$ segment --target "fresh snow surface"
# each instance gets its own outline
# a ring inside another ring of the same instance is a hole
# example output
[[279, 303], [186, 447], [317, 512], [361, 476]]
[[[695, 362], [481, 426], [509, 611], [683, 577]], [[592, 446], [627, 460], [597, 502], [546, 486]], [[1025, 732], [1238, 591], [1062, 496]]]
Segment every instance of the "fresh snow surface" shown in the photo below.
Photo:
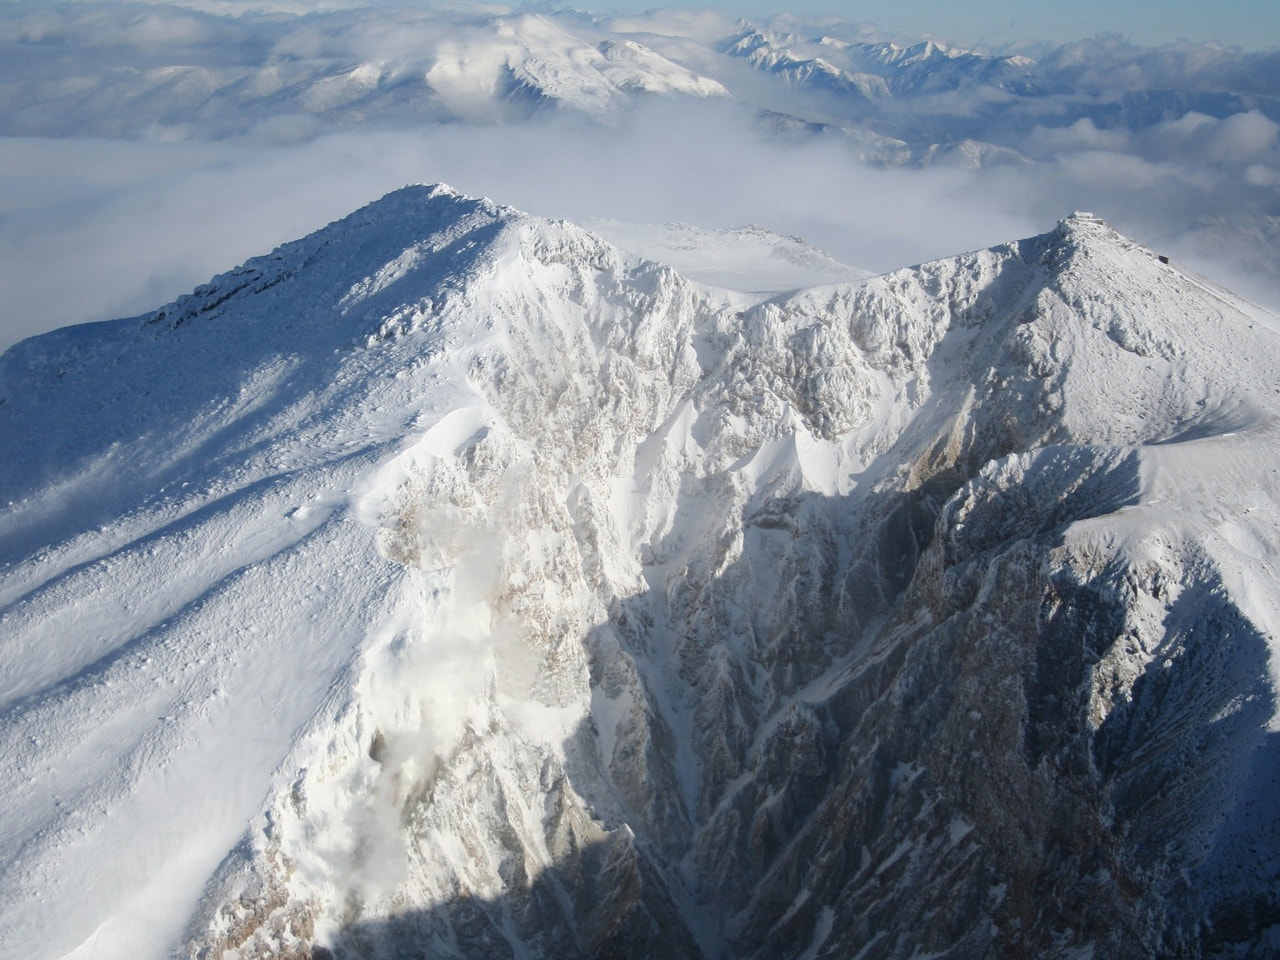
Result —
[[[189, 324], [126, 322], [66, 330], [10, 351], [4, 376], [6, 419], [1, 562], [0, 717], [3, 834], [0, 845], [0, 954], [7, 956], [159, 957], [181, 932], [207, 880], [258, 810], [282, 757], [314, 718], [346, 709], [366, 658], [375, 658], [414, 614], [406, 588], [414, 573], [380, 554], [370, 521], [384, 510], [381, 470], [394, 474], [407, 437], [444, 418], [424, 439], [427, 453], [466, 417], [465, 379], [409, 375], [429, 357], [416, 357], [400, 370], [370, 368], [353, 348], [350, 324], [302, 324], [314, 304], [294, 290], [227, 330], [213, 328], [218, 293], [196, 293]], [[261, 261], [254, 279], [219, 278], [228, 287], [251, 281], [265, 288], [311, 259], [308, 293], [358, 312], [413, 269], [413, 255], [390, 263], [359, 290], [344, 290], [355, 264], [328, 261], [305, 241]], [[15, 396], [15, 364], [57, 379], [58, 410], [33, 408], [48, 388]], [[85, 414], [84, 423], [68, 422], [72, 409]], [[374, 230], [377, 243], [398, 241]], [[372, 248], [368, 262], [387, 262]]]
[[[985, 490], [1037, 490], [1064, 457], [1138, 455], [1141, 485], [1131, 504], [1063, 528], [1067, 548], [1161, 566], [1204, 562], [1270, 647], [1272, 690], [1279, 681], [1280, 488], [1274, 317], [1172, 269], [1090, 217], [1069, 218], [1050, 236], [868, 279], [797, 241], [758, 232], [600, 225], [628, 247], [742, 294], [727, 296], [621, 252], [572, 225], [542, 221], [438, 187], [409, 187], [141, 317], [59, 331], [19, 344], [0, 359], [0, 824], [0, 956], [160, 959], [204, 907], [192, 935], [232, 938], [252, 879], [288, 860], [263, 902], [308, 912], [320, 942], [337, 936], [352, 897], [387, 915], [401, 902], [436, 904], [452, 891], [502, 892], [494, 831], [514, 832], [539, 871], [555, 861], [541, 818], [553, 794], [572, 808], [578, 786], [539, 786], [583, 765], [577, 732], [588, 723], [610, 784], [587, 813], [632, 842], [626, 818], [709, 829], [749, 783], [744, 771], [715, 786], [696, 745], [706, 717], [686, 677], [727, 676], [757, 655], [745, 633], [677, 670], [692, 641], [671, 628], [688, 583], [728, 568], [747, 552], [787, 560], [786, 515], [741, 530], [740, 516], [814, 496], [852, 498], [923, 481], [988, 405], [1010, 434], [1051, 415], [1059, 426], [1043, 445], [995, 458], [948, 501], [957, 532], [983, 509]], [[800, 709], [825, 702], [879, 655], [856, 645], [789, 691], [753, 673], [758, 747]], [[626, 764], [655, 724], [670, 733], [671, 809], [639, 809]], [[645, 657], [608, 633], [611, 603], [654, 597]], [[838, 947], [837, 915], [824, 903], [807, 940], [807, 956]], [[673, 873], [672, 906], [710, 947], [716, 938]], [[604, 677], [591, 677], [581, 638], [620, 650]], [[430, 785], [434, 798], [410, 838], [398, 812]], [[1107, 662], [1122, 687], [1154, 654], [1139, 650]], [[1252, 806], [1229, 826], [1243, 836], [1268, 814]], [[1054, 385], [1034, 409], [1018, 399], [1041, 379]], [[984, 331], [990, 317], [1015, 317], [1006, 341]], [[725, 605], [745, 621], [762, 600], [746, 595]], [[505, 798], [501, 823], [468, 790]], [[922, 851], [903, 838], [880, 870]], [[837, 554], [859, 546], [851, 532], [832, 528]], [[971, 836], [968, 822], [947, 820], [952, 844]], [[982, 375], [993, 399], [976, 398], [970, 378]], [[1098, 696], [1097, 721], [1120, 701]], [[1258, 800], [1264, 777], [1241, 787]], [[903, 763], [904, 790], [920, 770]], [[1138, 321], [1118, 303], [1142, 303]]]
[[804, 287], [861, 280], [871, 276], [870, 272], [841, 263], [799, 238], [782, 236], [755, 225], [711, 230], [683, 223], [637, 224], [611, 220], [591, 220], [585, 224], [592, 232], [619, 248], [649, 260], [669, 265], [689, 279], [713, 286], [755, 294], [771, 294]]

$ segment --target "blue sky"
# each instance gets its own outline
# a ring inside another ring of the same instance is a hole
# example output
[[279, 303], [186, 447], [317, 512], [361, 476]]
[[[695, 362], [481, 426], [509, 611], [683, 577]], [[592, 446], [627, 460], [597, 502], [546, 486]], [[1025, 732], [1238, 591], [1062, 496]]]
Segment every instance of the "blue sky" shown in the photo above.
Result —
[[748, 17], [783, 12], [830, 14], [853, 20], [868, 20], [885, 29], [916, 33], [926, 32], [961, 42], [1006, 42], [1025, 39], [1064, 41], [1092, 36], [1101, 32], [1117, 32], [1143, 43], [1161, 43], [1183, 38], [1191, 40], [1216, 40], [1253, 49], [1280, 48], [1280, 3], [1275, 0], [1160, 0], [1080, 0], [1059, 4], [1015, 0], [987, 0], [975, 5], [943, 0], [869, 0], [852, 3], [833, 0], [740, 0], [736, 2], [615, 0], [579, 0], [571, 5], [594, 9], [639, 10], [664, 6], [713, 6]]

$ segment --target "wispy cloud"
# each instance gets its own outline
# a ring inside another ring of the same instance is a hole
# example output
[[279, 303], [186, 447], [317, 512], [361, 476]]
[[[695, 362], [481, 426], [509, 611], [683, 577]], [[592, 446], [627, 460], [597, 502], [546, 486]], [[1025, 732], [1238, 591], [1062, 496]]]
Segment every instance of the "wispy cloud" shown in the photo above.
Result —
[[1117, 35], [1105, 35], [1052, 48], [1040, 61], [1040, 70], [1052, 77], [1064, 90], [1126, 92], [1146, 90], [1230, 91], [1241, 94], [1277, 94], [1280, 90], [1280, 51], [1244, 51], [1237, 47], [1214, 43], [1195, 43], [1184, 41], [1151, 47], [1137, 45]]

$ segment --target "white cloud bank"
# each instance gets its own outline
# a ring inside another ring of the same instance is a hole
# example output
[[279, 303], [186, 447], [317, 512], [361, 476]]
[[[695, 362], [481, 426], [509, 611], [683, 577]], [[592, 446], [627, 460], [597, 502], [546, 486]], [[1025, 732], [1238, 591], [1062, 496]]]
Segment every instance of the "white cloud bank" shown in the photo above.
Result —
[[[1003, 141], [1036, 161], [985, 168], [872, 168], [857, 161], [854, 144], [840, 136], [780, 138], [760, 131], [753, 108], [738, 101], [648, 97], [599, 124], [566, 111], [544, 110], [521, 122], [483, 126], [433, 121], [389, 84], [385, 113], [302, 111], [307, 97], [284, 85], [278, 95], [256, 96], [252, 123], [228, 100], [267, 75], [346, 76], [375, 62], [412, 80], [407, 63], [423, 74], [435, 61], [422, 50], [504, 32], [510, 23], [442, 14], [439, 9], [349, 11], [328, 17], [214, 17], [188, 10], [107, 4], [51, 8], [0, 2], [0, 46], [14, 76], [69, 86], [63, 98], [44, 105], [0, 97], [0, 131], [57, 117], [59, 137], [0, 136], [0, 347], [61, 324], [144, 312], [251, 256], [310, 231], [405, 183], [439, 181], [549, 217], [657, 222], [682, 220], [711, 228], [756, 223], [780, 233], [799, 235], [845, 262], [878, 271], [1041, 232], [1073, 209], [1092, 209], [1121, 230], [1264, 302], [1280, 307], [1280, 115], [1260, 93], [1253, 108], [1218, 117], [1190, 108], [1127, 126], [1091, 114], [1055, 124], [1033, 110], [1022, 128], [1002, 128]], [[1113, 83], [1143, 72], [1172, 83], [1179, 74], [1200, 99], [1246, 55], [1219, 49], [1146, 51], [1113, 40], [1059, 50], [1055, 69]], [[620, 21], [638, 40], [700, 72], [715, 66], [715, 17], [684, 15]], [[117, 139], [89, 139], [82, 134], [101, 127], [137, 70], [163, 70], [180, 54], [187, 64], [149, 105], [135, 102]], [[185, 115], [180, 108], [193, 77], [214, 78], [233, 93], [196, 97], [200, 109]], [[606, 27], [574, 19], [558, 25], [593, 51]], [[1098, 92], [1075, 95], [1058, 91], [1045, 104], [1100, 103]], [[1249, 55], [1255, 85], [1266, 82], [1268, 58]], [[980, 122], [964, 107], [966, 130]]]
[[6, 342], [64, 323], [143, 312], [248, 257], [308, 232], [405, 183], [443, 181], [470, 194], [485, 195], [533, 213], [574, 220], [598, 217], [637, 222], [685, 221], [713, 227], [758, 223], [780, 233], [801, 235], [844, 261], [878, 270], [1038, 231], [1047, 226], [988, 205], [973, 190], [977, 177], [964, 171], [875, 170], [859, 165], [840, 143], [781, 144], [754, 132], [749, 119], [736, 110], [661, 106], [638, 113], [622, 131], [568, 121], [513, 127], [440, 126], [425, 131], [341, 132], [290, 146], [261, 146], [252, 142], [160, 143], [69, 140], [0, 140], [0, 313]]

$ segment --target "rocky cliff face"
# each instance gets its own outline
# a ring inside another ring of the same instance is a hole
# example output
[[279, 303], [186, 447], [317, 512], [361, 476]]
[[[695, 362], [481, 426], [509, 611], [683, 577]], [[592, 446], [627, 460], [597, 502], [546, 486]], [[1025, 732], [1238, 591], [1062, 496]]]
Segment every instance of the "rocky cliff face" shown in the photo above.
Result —
[[[237, 612], [247, 624], [272, 609], [295, 669], [323, 660], [277, 736], [269, 799], [206, 889], [182, 951], [192, 957], [796, 957], [1265, 955], [1280, 925], [1275, 679], [1277, 522], [1274, 319], [1177, 271], [1084, 214], [1043, 236], [851, 284], [815, 288], [754, 303], [690, 283], [667, 268], [629, 259], [583, 231], [430, 188], [407, 188], [150, 316], [112, 328], [120, 349], [47, 338], [9, 353], [5, 371], [78, 367], [120, 395], [119, 357], [152, 348], [180, 363], [227, 356], [196, 419], [136, 403], [151, 433], [183, 436], [214, 479], [191, 509], [220, 517], [283, 487], [294, 511], [287, 585], [243, 596]], [[18, 422], [46, 388], [25, 380], [0, 409]], [[37, 488], [63, 454], [51, 454], [13, 482]], [[96, 464], [143, 440], [107, 434]], [[210, 634], [166, 621], [171, 646]], [[199, 544], [228, 528], [209, 522], [188, 534]]]

